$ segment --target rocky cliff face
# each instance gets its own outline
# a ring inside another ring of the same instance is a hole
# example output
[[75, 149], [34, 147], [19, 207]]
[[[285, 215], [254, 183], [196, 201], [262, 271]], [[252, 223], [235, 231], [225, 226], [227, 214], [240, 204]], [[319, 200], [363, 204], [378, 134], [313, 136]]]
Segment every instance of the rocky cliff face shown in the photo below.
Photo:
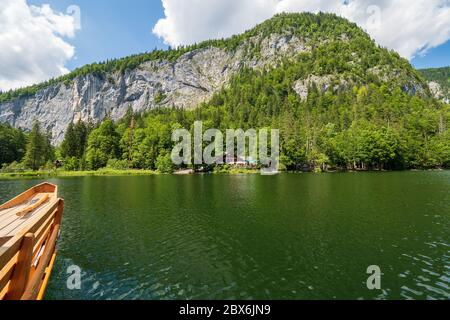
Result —
[[[273, 64], [283, 57], [310, 50], [301, 39], [294, 37], [273, 35], [267, 38], [254, 37], [232, 52], [213, 47], [198, 50], [185, 54], [174, 62], [157, 60], [144, 63], [134, 70], [101, 76], [93, 74], [77, 78], [69, 85], [61, 83], [47, 87], [33, 96], [14, 100], [0, 105], [0, 121], [7, 122], [16, 127], [30, 129], [35, 118], [51, 131], [54, 143], [58, 144], [63, 140], [65, 130], [70, 122], [77, 122], [77, 120], [98, 122], [109, 116], [114, 120], [121, 119], [130, 106], [137, 112], [148, 110], [157, 107], [168, 107], [191, 108], [208, 99], [218, 90], [222, 88], [233, 75], [243, 67], [260, 68]], [[261, 56], [256, 59], [246, 59], [246, 48], [257, 43], [261, 46]]]
[[440, 100], [446, 103], [450, 103], [450, 93], [448, 90], [447, 92], [443, 89], [439, 83], [432, 81], [428, 83], [430, 91], [435, 99]]

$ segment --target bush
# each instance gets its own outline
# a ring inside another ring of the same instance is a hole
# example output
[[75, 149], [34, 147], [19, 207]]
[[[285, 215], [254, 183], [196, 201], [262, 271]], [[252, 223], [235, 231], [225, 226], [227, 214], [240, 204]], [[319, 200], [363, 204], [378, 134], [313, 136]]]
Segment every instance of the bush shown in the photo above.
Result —
[[2, 167], [1, 172], [6, 173], [12, 173], [25, 172], [26, 170], [25, 166], [21, 163], [15, 161], [9, 164], [4, 164]]
[[129, 169], [128, 162], [129, 161], [125, 160], [109, 159], [107, 163], [107, 167], [108, 169], [119, 170], [125, 170]]
[[107, 155], [95, 149], [90, 149], [87, 153], [86, 158], [87, 168], [90, 170], [94, 170], [94, 171], [104, 167], [107, 163]]
[[55, 170], [56, 168], [56, 167], [53, 161], [49, 160], [40, 168], [40, 170], [45, 171]]
[[80, 168], [80, 160], [75, 157], [69, 157], [65, 159], [63, 164], [64, 170], [69, 171], [78, 171]]
[[174, 165], [170, 154], [163, 154], [159, 156], [158, 157], [156, 163], [157, 170], [161, 173], [171, 174], [174, 170]]

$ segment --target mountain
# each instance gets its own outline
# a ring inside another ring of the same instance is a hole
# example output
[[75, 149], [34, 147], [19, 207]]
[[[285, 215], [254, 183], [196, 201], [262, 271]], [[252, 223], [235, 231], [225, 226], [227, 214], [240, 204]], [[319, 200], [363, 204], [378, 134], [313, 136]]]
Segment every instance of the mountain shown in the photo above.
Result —
[[371, 84], [384, 85], [387, 91], [392, 92], [397, 89], [404, 93], [424, 99], [430, 99], [430, 91], [422, 76], [415, 71], [408, 62], [396, 53], [380, 47], [363, 31], [355, 24], [334, 15], [301, 13], [303, 14], [280, 14], [244, 33], [227, 39], [206, 41], [197, 45], [166, 51], [158, 51], [86, 66], [60, 78], [30, 87], [0, 94], [0, 121], [8, 123], [15, 127], [30, 130], [35, 119], [51, 132], [53, 144], [61, 144], [68, 124], [80, 121], [98, 123], [107, 117], [116, 120], [120, 120], [131, 106], [136, 113], [162, 107], [192, 109], [210, 100], [244, 72], [269, 72], [287, 65], [298, 66], [289, 77], [289, 90], [293, 90], [301, 101], [306, 101], [313, 86], [321, 92], [349, 90]]
[[450, 100], [450, 67], [442, 67], [444, 68], [439, 68], [423, 69], [419, 71], [423, 76], [429, 83], [430, 89], [436, 98], [446, 100], [448, 104]]

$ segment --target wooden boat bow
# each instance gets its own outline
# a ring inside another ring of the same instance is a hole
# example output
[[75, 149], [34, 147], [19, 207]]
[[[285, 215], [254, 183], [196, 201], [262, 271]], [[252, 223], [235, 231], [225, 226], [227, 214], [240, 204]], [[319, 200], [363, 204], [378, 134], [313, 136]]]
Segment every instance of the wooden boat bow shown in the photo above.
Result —
[[0, 299], [13, 300], [39, 300], [43, 298], [56, 256], [56, 245], [60, 229], [65, 201], [57, 196], [57, 186], [47, 183], [43, 183], [28, 190], [11, 200], [0, 206]]

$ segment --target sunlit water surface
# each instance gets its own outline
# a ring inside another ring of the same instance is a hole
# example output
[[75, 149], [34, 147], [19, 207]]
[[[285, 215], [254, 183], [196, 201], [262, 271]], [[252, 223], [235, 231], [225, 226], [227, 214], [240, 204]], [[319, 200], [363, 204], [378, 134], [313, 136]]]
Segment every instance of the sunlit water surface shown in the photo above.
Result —
[[[59, 185], [60, 196], [65, 198], [65, 212], [58, 256], [47, 294], [46, 299], [375, 299], [450, 299], [450, 172], [402, 172], [395, 173], [322, 174], [285, 174], [277, 176], [244, 175], [240, 176], [153, 176], [131, 177], [94, 177], [55, 179], [49, 181]], [[0, 181], [0, 201], [5, 201], [40, 181], [36, 180]], [[380, 266], [382, 273], [382, 289], [373, 291], [366, 289], [367, 269], [371, 264]], [[67, 267], [78, 265], [82, 271], [82, 290], [70, 290], [67, 286]]]

